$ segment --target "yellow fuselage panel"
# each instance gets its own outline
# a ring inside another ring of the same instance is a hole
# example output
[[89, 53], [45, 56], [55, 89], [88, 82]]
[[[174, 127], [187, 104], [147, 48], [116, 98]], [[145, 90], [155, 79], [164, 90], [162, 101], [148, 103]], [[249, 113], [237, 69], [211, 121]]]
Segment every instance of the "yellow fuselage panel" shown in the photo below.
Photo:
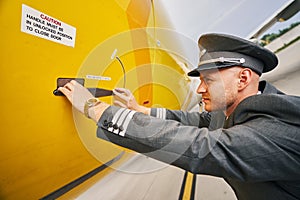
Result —
[[[1, 91], [1, 132], [0, 171], [1, 175], [0, 184], [0, 199], [38, 199], [58, 189], [115, 157], [123, 150], [115, 146], [97, 139], [95, 124], [73, 111], [70, 105], [64, 97], [53, 96], [52, 92], [56, 87], [56, 79], [60, 77], [79, 77], [84, 78], [88, 75], [96, 75], [110, 77], [110, 81], [86, 80], [86, 87], [99, 87], [110, 89], [123, 86], [124, 76], [120, 63], [111, 56], [117, 48], [117, 54], [125, 66], [126, 86], [133, 91], [139, 103], [149, 106], [163, 106], [178, 109], [182, 102], [186, 85], [179, 85], [183, 72], [166, 52], [153, 49], [156, 43], [149, 39], [148, 33], [141, 31], [135, 32], [134, 29], [155, 26], [151, 1], [145, 0], [143, 5], [138, 0], [116, 1], [102, 1], [94, 0], [86, 2], [65, 0], [61, 1], [56, 0], [46, 1], [29, 0], [25, 1], [17, 0], [13, 1], [1, 0], [0, 14], [2, 46], [1, 51], [1, 73], [0, 77]], [[22, 32], [20, 27], [22, 18], [22, 4], [26, 5], [64, 22], [76, 28], [75, 46], [71, 47]], [[111, 98], [107, 97], [101, 100], [111, 103]], [[174, 74], [174, 79], [169, 78]], [[142, 6], [142, 10], [136, 10]]]

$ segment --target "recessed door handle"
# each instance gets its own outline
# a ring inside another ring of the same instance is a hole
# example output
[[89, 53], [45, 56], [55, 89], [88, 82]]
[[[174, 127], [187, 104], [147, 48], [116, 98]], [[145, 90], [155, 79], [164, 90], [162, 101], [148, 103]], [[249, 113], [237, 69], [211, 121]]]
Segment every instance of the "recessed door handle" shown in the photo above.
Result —
[[[64, 94], [59, 91], [58, 90], [59, 87], [63, 87], [66, 84], [72, 80], [74, 80], [78, 82], [79, 83], [84, 86], [84, 81], [86, 81], [82, 78], [58, 78], [57, 81], [57, 86], [53, 93], [56, 96], [64, 96]], [[86, 88], [96, 97], [100, 97], [109, 96], [113, 95], [113, 94], [112, 90], [109, 90], [101, 88]]]

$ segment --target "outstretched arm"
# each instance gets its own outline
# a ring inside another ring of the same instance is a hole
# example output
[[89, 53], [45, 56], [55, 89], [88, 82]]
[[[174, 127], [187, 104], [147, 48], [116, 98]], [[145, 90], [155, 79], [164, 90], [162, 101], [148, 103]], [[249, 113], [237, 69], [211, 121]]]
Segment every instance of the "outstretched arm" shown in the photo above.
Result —
[[165, 108], [148, 108], [144, 106], [138, 104], [135, 98], [131, 92], [130, 90], [123, 88], [117, 88], [113, 90], [114, 96], [114, 105], [118, 106], [139, 112], [143, 113], [147, 115], [150, 115], [157, 118], [173, 120], [180, 122], [185, 125], [187, 125], [199, 127], [208, 127], [210, 122], [211, 116], [209, 113], [205, 112], [201, 113], [197, 112], [186, 112], [178, 110], [169, 110]]

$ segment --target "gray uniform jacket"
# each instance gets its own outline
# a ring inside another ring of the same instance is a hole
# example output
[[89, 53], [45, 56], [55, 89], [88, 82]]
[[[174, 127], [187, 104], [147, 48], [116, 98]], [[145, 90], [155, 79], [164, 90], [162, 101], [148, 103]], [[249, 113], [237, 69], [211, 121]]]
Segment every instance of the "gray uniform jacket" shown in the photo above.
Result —
[[266, 82], [260, 82], [260, 88], [261, 94], [252, 96], [243, 100], [228, 119], [220, 112], [205, 113], [176, 111], [167, 110], [163, 108], [151, 109], [151, 116], [122, 108], [111, 106], [104, 112], [98, 123], [97, 136], [101, 138], [130, 149], [197, 174], [204, 174], [222, 177], [231, 185], [239, 200], [253, 200], [300, 199], [300, 97], [285, 95]]

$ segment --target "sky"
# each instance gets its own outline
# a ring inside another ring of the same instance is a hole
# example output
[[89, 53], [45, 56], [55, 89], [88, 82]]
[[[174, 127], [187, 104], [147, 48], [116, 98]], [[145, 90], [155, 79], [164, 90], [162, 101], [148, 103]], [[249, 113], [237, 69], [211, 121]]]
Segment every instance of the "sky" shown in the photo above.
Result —
[[[165, 6], [176, 29], [181, 32], [191, 37], [196, 40], [202, 34], [206, 32], [222, 32], [232, 34], [246, 38], [254, 32], [258, 30], [255, 30], [275, 15], [280, 11], [282, 6], [289, 5], [293, 0], [263, 0], [265, 1], [257, 0], [217, 0], [161, 0]], [[287, 23], [291, 23], [291, 20], [299, 21], [300, 15], [299, 13], [294, 18], [284, 23], [279, 23], [270, 30], [275, 31], [286, 27]]]
[[[293, 0], [219, 0], [157, 0], [162, 2], [165, 8], [176, 31], [188, 37], [194, 42], [189, 45], [184, 44], [185, 48], [184, 55], [185, 58], [190, 61], [191, 66], [196, 66], [198, 62], [198, 49], [197, 42], [200, 35], [206, 33], [211, 32], [231, 34], [248, 39], [262, 27], [265, 23], [270, 21], [273, 18], [285, 7], [290, 4]], [[283, 23], [277, 23], [261, 36], [269, 32], [276, 32], [280, 29], [288, 28], [291, 23], [296, 21], [300, 21], [300, 13]]]

